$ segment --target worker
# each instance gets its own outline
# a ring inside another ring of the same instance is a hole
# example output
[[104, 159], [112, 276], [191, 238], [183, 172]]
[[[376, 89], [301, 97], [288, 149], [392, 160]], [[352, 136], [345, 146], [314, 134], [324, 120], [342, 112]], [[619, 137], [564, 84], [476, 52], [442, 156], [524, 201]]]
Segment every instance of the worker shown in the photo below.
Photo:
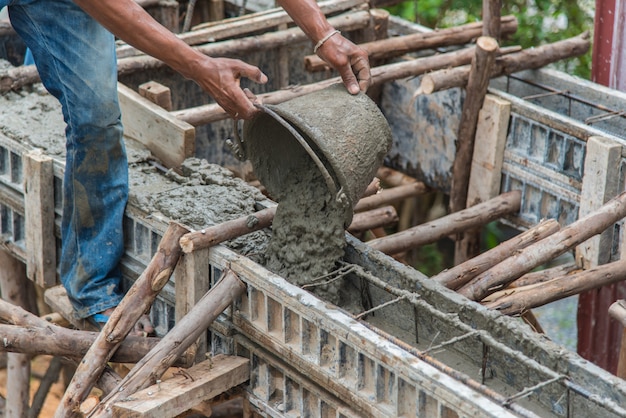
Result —
[[[123, 141], [117, 93], [117, 71], [114, 35], [140, 50], [164, 62], [185, 77], [195, 81], [233, 118], [249, 119], [258, 111], [253, 104], [254, 96], [240, 88], [240, 79], [246, 78], [258, 83], [265, 83], [268, 77], [258, 68], [236, 59], [208, 57], [191, 48], [156, 21], [132, 0], [0, 0], [0, 8], [7, 5], [12, 25], [32, 53], [42, 81], [47, 90], [60, 101], [66, 126], [66, 160], [63, 187], [62, 244], [59, 268], [60, 278], [78, 315], [101, 327], [122, 299], [120, 261], [124, 251], [122, 219], [128, 196], [128, 165]], [[281, 5], [315, 45], [315, 52], [339, 73], [348, 91], [354, 94], [366, 90], [370, 82], [370, 70], [366, 52], [345, 38], [329, 24], [314, 0], [278, 0]], [[133, 334], [151, 333], [154, 329], [145, 314], [135, 327]]]

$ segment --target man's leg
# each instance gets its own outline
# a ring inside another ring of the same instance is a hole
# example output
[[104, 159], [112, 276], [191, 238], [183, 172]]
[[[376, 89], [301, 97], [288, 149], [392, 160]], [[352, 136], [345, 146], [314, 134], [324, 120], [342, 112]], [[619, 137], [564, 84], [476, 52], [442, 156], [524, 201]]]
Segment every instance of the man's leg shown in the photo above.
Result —
[[61, 103], [66, 124], [67, 150], [63, 191], [62, 248], [60, 267], [61, 280], [79, 316], [85, 318], [116, 306], [121, 300], [119, 261], [123, 253], [122, 220], [128, 194], [127, 159], [122, 137], [119, 106], [117, 100], [117, 76], [114, 37], [76, 6], [71, 0], [18, 0], [8, 8], [12, 24], [32, 52], [44, 85]]

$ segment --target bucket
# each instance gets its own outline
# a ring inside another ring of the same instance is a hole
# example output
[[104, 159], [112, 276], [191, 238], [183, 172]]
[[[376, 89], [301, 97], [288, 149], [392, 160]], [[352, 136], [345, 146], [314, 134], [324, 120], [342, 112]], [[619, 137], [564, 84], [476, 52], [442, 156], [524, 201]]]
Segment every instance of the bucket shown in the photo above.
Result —
[[344, 225], [348, 227], [352, 220], [354, 206], [374, 177], [391, 145], [391, 130], [387, 121], [375, 103], [366, 94], [351, 95], [342, 84], [336, 84], [322, 90], [276, 105], [259, 105], [261, 112], [243, 124], [241, 147], [245, 155], [252, 163], [256, 175], [272, 196], [280, 196], [286, 177], [299, 168], [293, 166], [305, 152], [315, 164], [333, 197], [344, 208]]

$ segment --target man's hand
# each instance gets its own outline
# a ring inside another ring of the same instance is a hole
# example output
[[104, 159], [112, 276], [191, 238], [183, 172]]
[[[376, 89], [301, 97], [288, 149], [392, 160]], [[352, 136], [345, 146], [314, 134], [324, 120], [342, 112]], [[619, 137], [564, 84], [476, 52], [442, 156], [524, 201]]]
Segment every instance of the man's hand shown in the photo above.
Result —
[[317, 50], [317, 55], [338, 71], [346, 87], [351, 94], [356, 94], [360, 91], [365, 92], [371, 83], [371, 77], [368, 56], [366, 51], [337, 33], [326, 40]]
[[212, 58], [204, 56], [195, 70], [190, 77], [202, 87], [207, 93], [211, 95], [220, 106], [235, 119], [249, 119], [259, 111], [254, 105], [249, 92], [244, 91], [240, 86], [240, 80], [245, 77], [257, 83], [263, 84], [268, 81], [267, 76], [258, 68], [239, 60], [226, 58]]

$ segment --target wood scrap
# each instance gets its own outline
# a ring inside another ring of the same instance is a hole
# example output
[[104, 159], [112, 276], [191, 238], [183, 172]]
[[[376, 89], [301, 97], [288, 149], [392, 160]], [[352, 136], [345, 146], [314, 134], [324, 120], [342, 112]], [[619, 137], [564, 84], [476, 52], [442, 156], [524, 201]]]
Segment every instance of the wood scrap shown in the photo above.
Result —
[[61, 418], [71, 415], [72, 411], [76, 410], [92, 388], [96, 379], [100, 376], [107, 362], [137, 321], [150, 307], [159, 292], [169, 279], [179, 259], [181, 251], [178, 241], [189, 230], [177, 223], [171, 222], [160, 243], [155, 254], [147, 267], [126, 294], [121, 302], [114, 311], [91, 347], [80, 363], [56, 411], [55, 416]]
[[471, 300], [481, 300], [488, 295], [504, 287], [509, 283], [535, 268], [557, 257], [593, 236], [602, 232], [619, 220], [626, 216], [626, 191], [612, 199], [597, 210], [581, 218], [557, 232], [521, 250], [505, 261], [500, 263], [478, 276], [457, 291]]
[[[510, 74], [524, 70], [540, 68], [557, 61], [582, 55], [586, 53], [590, 46], [589, 33], [585, 32], [577, 36], [556, 42], [527, 49], [496, 58], [490, 77], [492, 78]], [[420, 86], [416, 94], [429, 94], [439, 91], [456, 87], [462, 87], [466, 85], [469, 77], [470, 67], [465, 65], [434, 72], [424, 75], [421, 80]]]
[[[359, 46], [367, 51], [370, 60], [398, 57], [406, 53], [455, 45], [463, 45], [472, 42], [484, 32], [483, 22], [475, 22], [450, 28], [434, 30], [430, 32], [418, 33], [395, 37], [359, 44]], [[306, 70], [312, 72], [327, 70], [329, 65], [316, 55], [306, 55], [304, 61]], [[514, 15], [502, 17], [502, 29], [505, 35], [516, 33], [518, 24]]]
[[221, 278], [189, 312], [166, 335], [157, 346], [146, 355], [129, 373], [119, 384], [117, 389], [107, 396], [90, 416], [95, 417], [111, 416], [112, 410], [111, 406], [120, 400], [156, 382], [163, 374], [186, 349], [195, 342], [201, 332], [207, 329], [217, 316], [245, 291], [246, 286], [232, 270], [225, 270]]
[[505, 215], [519, 211], [521, 200], [521, 191], [511, 191], [469, 208], [443, 217], [382, 238], [378, 238], [367, 242], [372, 248], [388, 254], [397, 254], [419, 246], [435, 242], [440, 239], [478, 225], [484, 225]]
[[516, 252], [554, 233], [560, 229], [558, 222], [553, 219], [549, 219], [541, 222], [532, 228], [512, 238], [501, 243], [497, 246], [452, 268], [445, 270], [438, 274], [430, 278], [451, 289], [456, 290], [483, 272], [503, 261]]
[[589, 290], [599, 288], [606, 285], [626, 280], [626, 260], [620, 260], [567, 276], [554, 279], [543, 283], [507, 290], [501, 297], [485, 304], [486, 306], [507, 315], [516, 315], [533, 308]]

